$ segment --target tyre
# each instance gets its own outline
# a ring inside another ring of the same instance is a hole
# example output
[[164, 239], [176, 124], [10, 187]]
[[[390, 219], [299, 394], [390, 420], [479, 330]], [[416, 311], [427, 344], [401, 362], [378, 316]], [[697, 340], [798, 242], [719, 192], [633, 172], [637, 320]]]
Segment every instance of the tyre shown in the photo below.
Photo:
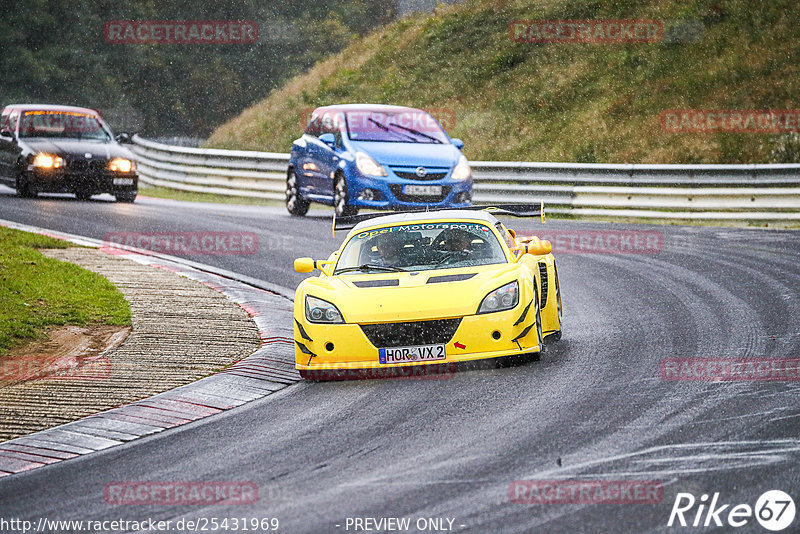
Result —
[[358, 208], [351, 206], [349, 203], [348, 189], [345, 177], [341, 174], [337, 174], [334, 186], [334, 208], [337, 217], [342, 216], [347, 216], [356, 215], [358, 212]]
[[308, 211], [310, 203], [302, 198], [299, 191], [299, 187], [296, 175], [293, 168], [290, 167], [287, 172], [286, 187], [286, 198], [285, 198], [287, 210], [292, 216], [304, 216]]
[[22, 174], [18, 174], [16, 178], [15, 183], [16, 195], [21, 198], [33, 198], [37, 197], [37, 192], [31, 188], [26, 177]]
[[137, 190], [128, 192], [124, 192], [115, 194], [115, 198], [117, 202], [128, 203], [132, 203], [135, 201], [137, 194]]

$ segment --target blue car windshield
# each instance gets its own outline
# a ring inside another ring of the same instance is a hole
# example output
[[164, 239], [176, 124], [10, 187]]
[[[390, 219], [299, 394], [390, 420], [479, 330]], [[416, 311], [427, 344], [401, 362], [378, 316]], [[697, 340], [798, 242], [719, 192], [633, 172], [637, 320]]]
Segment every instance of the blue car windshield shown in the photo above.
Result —
[[345, 246], [336, 265], [335, 274], [351, 273], [355, 274], [394, 271], [416, 271], [468, 267], [508, 262], [504, 251], [496, 236], [485, 224], [473, 222], [430, 222], [422, 223], [397, 225], [367, 230], [353, 236]]
[[420, 110], [414, 110], [395, 113], [372, 111], [350, 111], [346, 113], [346, 118], [348, 137], [355, 141], [394, 142], [440, 144], [448, 144], [449, 140], [442, 128], [430, 114]]
[[65, 111], [36, 110], [38, 111], [27, 111], [22, 114], [19, 127], [19, 136], [23, 138], [48, 137], [95, 140], [100, 141], [109, 141], [111, 137], [102, 124], [98, 116], [91, 114], [79, 112]]

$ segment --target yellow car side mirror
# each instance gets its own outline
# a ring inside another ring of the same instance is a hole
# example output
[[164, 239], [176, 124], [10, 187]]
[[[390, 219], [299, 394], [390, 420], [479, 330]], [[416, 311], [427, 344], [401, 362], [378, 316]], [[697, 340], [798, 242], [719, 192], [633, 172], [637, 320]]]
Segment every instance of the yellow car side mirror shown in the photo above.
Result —
[[294, 264], [294, 270], [299, 273], [308, 273], [313, 271], [315, 267], [315, 261], [311, 258], [306, 257], [304, 258], [299, 258], [295, 259]]
[[515, 249], [523, 254], [542, 255], [550, 254], [552, 247], [550, 240], [540, 240], [534, 237], [534, 238], [527, 239], [517, 247]]
[[330, 261], [317, 261], [311, 258], [297, 258], [294, 262], [294, 268], [297, 273], [307, 273], [312, 272], [315, 268], [327, 273], [326, 269], [334, 262]]

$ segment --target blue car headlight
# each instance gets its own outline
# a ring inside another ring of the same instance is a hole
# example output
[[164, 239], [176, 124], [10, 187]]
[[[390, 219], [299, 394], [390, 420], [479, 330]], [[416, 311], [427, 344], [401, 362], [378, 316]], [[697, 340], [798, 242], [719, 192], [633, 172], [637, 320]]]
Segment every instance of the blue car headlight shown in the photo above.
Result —
[[458, 162], [453, 171], [451, 177], [455, 180], [465, 180], [471, 178], [471, 168], [466, 157], [461, 155]]
[[512, 309], [519, 303], [519, 285], [516, 280], [488, 293], [481, 303], [478, 310], [477, 314], [492, 313]]
[[358, 151], [355, 156], [356, 165], [358, 169], [362, 174], [370, 176], [376, 176], [383, 177], [387, 176], [387, 173], [383, 166], [376, 162], [374, 159], [364, 152]]
[[331, 303], [321, 299], [307, 295], [305, 299], [305, 311], [306, 319], [312, 323], [324, 323], [331, 324], [344, 323], [343, 318], [339, 310]]

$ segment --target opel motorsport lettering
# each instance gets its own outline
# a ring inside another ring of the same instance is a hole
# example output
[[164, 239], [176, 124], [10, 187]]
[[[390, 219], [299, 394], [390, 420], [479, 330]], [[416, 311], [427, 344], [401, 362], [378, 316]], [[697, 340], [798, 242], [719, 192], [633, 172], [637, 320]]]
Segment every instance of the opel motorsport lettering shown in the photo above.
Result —
[[[304, 280], [296, 291], [294, 318], [296, 367], [305, 379], [334, 379], [343, 375], [337, 371], [441, 364], [493, 358], [524, 360], [538, 357], [545, 337], [556, 340], [561, 336], [561, 297], [555, 261], [548, 242], [533, 237], [517, 240], [515, 232], [507, 229], [490, 211], [456, 209], [422, 213], [409, 213], [381, 216], [369, 215], [337, 218], [337, 228], [352, 228], [341, 247], [324, 262], [302, 257], [294, 262], [296, 271], [306, 273], [320, 268], [321, 276]], [[493, 208], [495, 212], [522, 216], [541, 215], [541, 205]]]

